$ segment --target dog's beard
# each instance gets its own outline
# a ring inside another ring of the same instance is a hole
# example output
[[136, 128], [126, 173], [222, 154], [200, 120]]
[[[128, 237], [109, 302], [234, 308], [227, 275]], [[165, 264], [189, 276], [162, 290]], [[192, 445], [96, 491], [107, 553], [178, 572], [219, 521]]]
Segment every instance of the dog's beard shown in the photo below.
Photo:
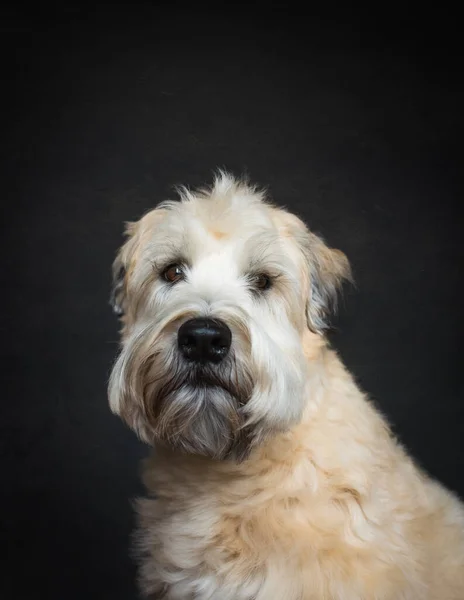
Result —
[[[244, 409], [252, 393], [251, 377], [246, 372], [238, 370], [236, 361], [232, 358], [228, 358], [223, 365], [202, 365], [190, 364], [177, 358], [164, 365], [161, 373], [153, 375], [153, 366], [151, 376], [147, 373], [147, 383], [145, 387], [145, 408], [156, 439], [174, 449], [189, 453], [220, 459], [231, 457], [240, 459], [246, 455], [250, 445], [250, 430], [246, 427]], [[153, 365], [158, 362], [155, 357]]]

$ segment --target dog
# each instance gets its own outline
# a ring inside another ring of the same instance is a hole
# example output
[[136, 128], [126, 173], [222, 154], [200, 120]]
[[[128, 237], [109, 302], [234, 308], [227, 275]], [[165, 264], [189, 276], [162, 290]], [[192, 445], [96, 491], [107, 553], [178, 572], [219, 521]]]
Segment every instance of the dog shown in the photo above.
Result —
[[464, 508], [459, 499], [421, 471], [393, 437], [386, 422], [361, 391], [328, 342], [327, 333], [342, 283], [351, 279], [350, 263], [342, 252], [331, 248], [296, 216], [268, 202], [266, 192], [244, 180], [219, 171], [211, 187], [193, 191], [180, 187], [178, 200], [164, 202], [135, 223], [127, 224], [127, 238], [114, 261], [112, 304], [122, 323], [121, 348], [109, 380], [109, 405], [154, 451], [142, 470], [148, 497], [137, 502], [138, 524], [136, 546], [141, 591], [145, 597], [172, 600], [464, 600]]

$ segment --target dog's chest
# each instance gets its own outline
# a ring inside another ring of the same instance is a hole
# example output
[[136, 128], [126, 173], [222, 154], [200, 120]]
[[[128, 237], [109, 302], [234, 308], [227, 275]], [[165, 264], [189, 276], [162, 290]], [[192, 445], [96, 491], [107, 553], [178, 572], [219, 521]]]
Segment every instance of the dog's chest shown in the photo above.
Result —
[[157, 507], [153, 533], [156, 537], [156, 550], [149, 559], [161, 578], [170, 582], [168, 600], [225, 600], [322, 600], [342, 597], [347, 600], [358, 600], [363, 597], [376, 597], [380, 579], [387, 599], [389, 582], [402, 576], [385, 565], [370, 544], [357, 541], [347, 533], [346, 507], [330, 501], [324, 494], [277, 494], [270, 495], [257, 489], [254, 495], [242, 497], [226, 494], [215, 495], [202, 490], [186, 499], [185, 490], [175, 501], [161, 500]]
[[190, 501], [182, 501], [182, 509], [176, 510], [173, 503], [164, 504], [163, 510], [157, 512], [157, 522], [155, 527], [158, 537], [158, 550], [154, 559], [162, 569], [171, 571], [172, 584], [168, 598], [177, 599], [195, 598], [195, 600], [267, 600], [284, 598], [288, 600], [315, 600], [325, 597], [315, 593], [325, 585], [321, 579], [320, 560], [324, 551], [331, 552], [333, 561], [334, 543], [323, 537], [307, 514], [307, 507], [296, 498], [262, 499], [249, 497], [248, 502], [222, 503], [219, 498], [200, 493]]
[[276, 514], [270, 509], [257, 510], [244, 507], [242, 514], [238, 508], [229, 509], [203, 498], [203, 502], [194, 502], [182, 511], [160, 518], [156, 528], [161, 535], [158, 554], [155, 559], [160, 565], [168, 556], [169, 564], [163, 566], [177, 575], [171, 575], [171, 585], [168, 597], [173, 599], [218, 600], [269, 600], [273, 598], [285, 598], [289, 600], [301, 600], [312, 597], [303, 595], [297, 573], [304, 559], [301, 546], [296, 552], [294, 535], [298, 528], [295, 521], [291, 516], [290, 506]]

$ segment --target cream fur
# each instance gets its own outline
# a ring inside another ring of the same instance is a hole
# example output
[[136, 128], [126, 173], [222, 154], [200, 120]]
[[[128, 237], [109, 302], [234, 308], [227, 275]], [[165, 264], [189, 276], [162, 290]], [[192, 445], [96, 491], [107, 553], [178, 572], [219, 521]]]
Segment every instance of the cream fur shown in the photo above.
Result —
[[[311, 234], [297, 218], [264, 202], [262, 193], [223, 174], [211, 190], [195, 194], [183, 190], [181, 203], [158, 208], [130, 228], [129, 239], [117, 258], [115, 272], [124, 267], [124, 280], [118, 289], [125, 312], [122, 350], [110, 382], [110, 404], [145, 440], [156, 445], [152, 457], [145, 463], [144, 478], [149, 497], [138, 502], [139, 526], [137, 536], [141, 588], [146, 596], [171, 600], [464, 600], [464, 508], [458, 499], [419, 470], [391, 434], [384, 419], [369, 402], [326, 341], [322, 329], [328, 307], [341, 279], [350, 275], [346, 258]], [[159, 357], [171, 352], [175, 331], [183, 318], [209, 310], [230, 323], [243, 369], [237, 365], [237, 377], [251, 377], [254, 386], [240, 426], [261, 424], [244, 461], [183, 452], [169, 444], [169, 422], [161, 434], [150, 410], [157, 397], [137, 389], [141, 373], [163, 373]], [[269, 233], [260, 253], [267, 253], [266, 268], [282, 269], [286, 275], [267, 298], [253, 300], [240, 276], [253, 249], [252, 235], [258, 228]], [[149, 267], [178, 234], [192, 262], [188, 281], [176, 290], [167, 290]]]

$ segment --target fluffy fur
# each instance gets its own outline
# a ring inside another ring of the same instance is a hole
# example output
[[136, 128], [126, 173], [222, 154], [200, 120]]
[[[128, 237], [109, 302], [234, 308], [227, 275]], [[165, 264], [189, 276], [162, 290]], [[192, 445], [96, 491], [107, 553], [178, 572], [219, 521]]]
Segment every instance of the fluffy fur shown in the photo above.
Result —
[[[329, 247], [295, 216], [266, 202], [263, 192], [222, 172], [211, 188], [194, 193], [181, 188], [180, 201], [164, 203], [127, 228], [128, 237], [114, 264], [113, 306], [123, 321], [121, 352], [115, 364], [109, 386], [110, 407], [156, 450], [143, 469], [149, 497], [138, 502], [139, 526], [137, 537], [141, 590], [147, 597], [177, 600], [464, 600], [464, 509], [458, 499], [420, 471], [393, 438], [385, 421], [366, 399], [327, 342], [324, 333], [342, 281], [351, 277], [345, 254]], [[200, 366], [185, 362], [177, 349], [176, 334], [182, 322], [199, 315], [223, 320], [232, 331], [232, 347], [227, 359], [218, 365]], [[167, 283], [162, 274], [169, 264], [181, 264], [184, 277], [175, 284]], [[258, 290], [254, 282], [264, 273], [271, 281], [270, 289]]]

